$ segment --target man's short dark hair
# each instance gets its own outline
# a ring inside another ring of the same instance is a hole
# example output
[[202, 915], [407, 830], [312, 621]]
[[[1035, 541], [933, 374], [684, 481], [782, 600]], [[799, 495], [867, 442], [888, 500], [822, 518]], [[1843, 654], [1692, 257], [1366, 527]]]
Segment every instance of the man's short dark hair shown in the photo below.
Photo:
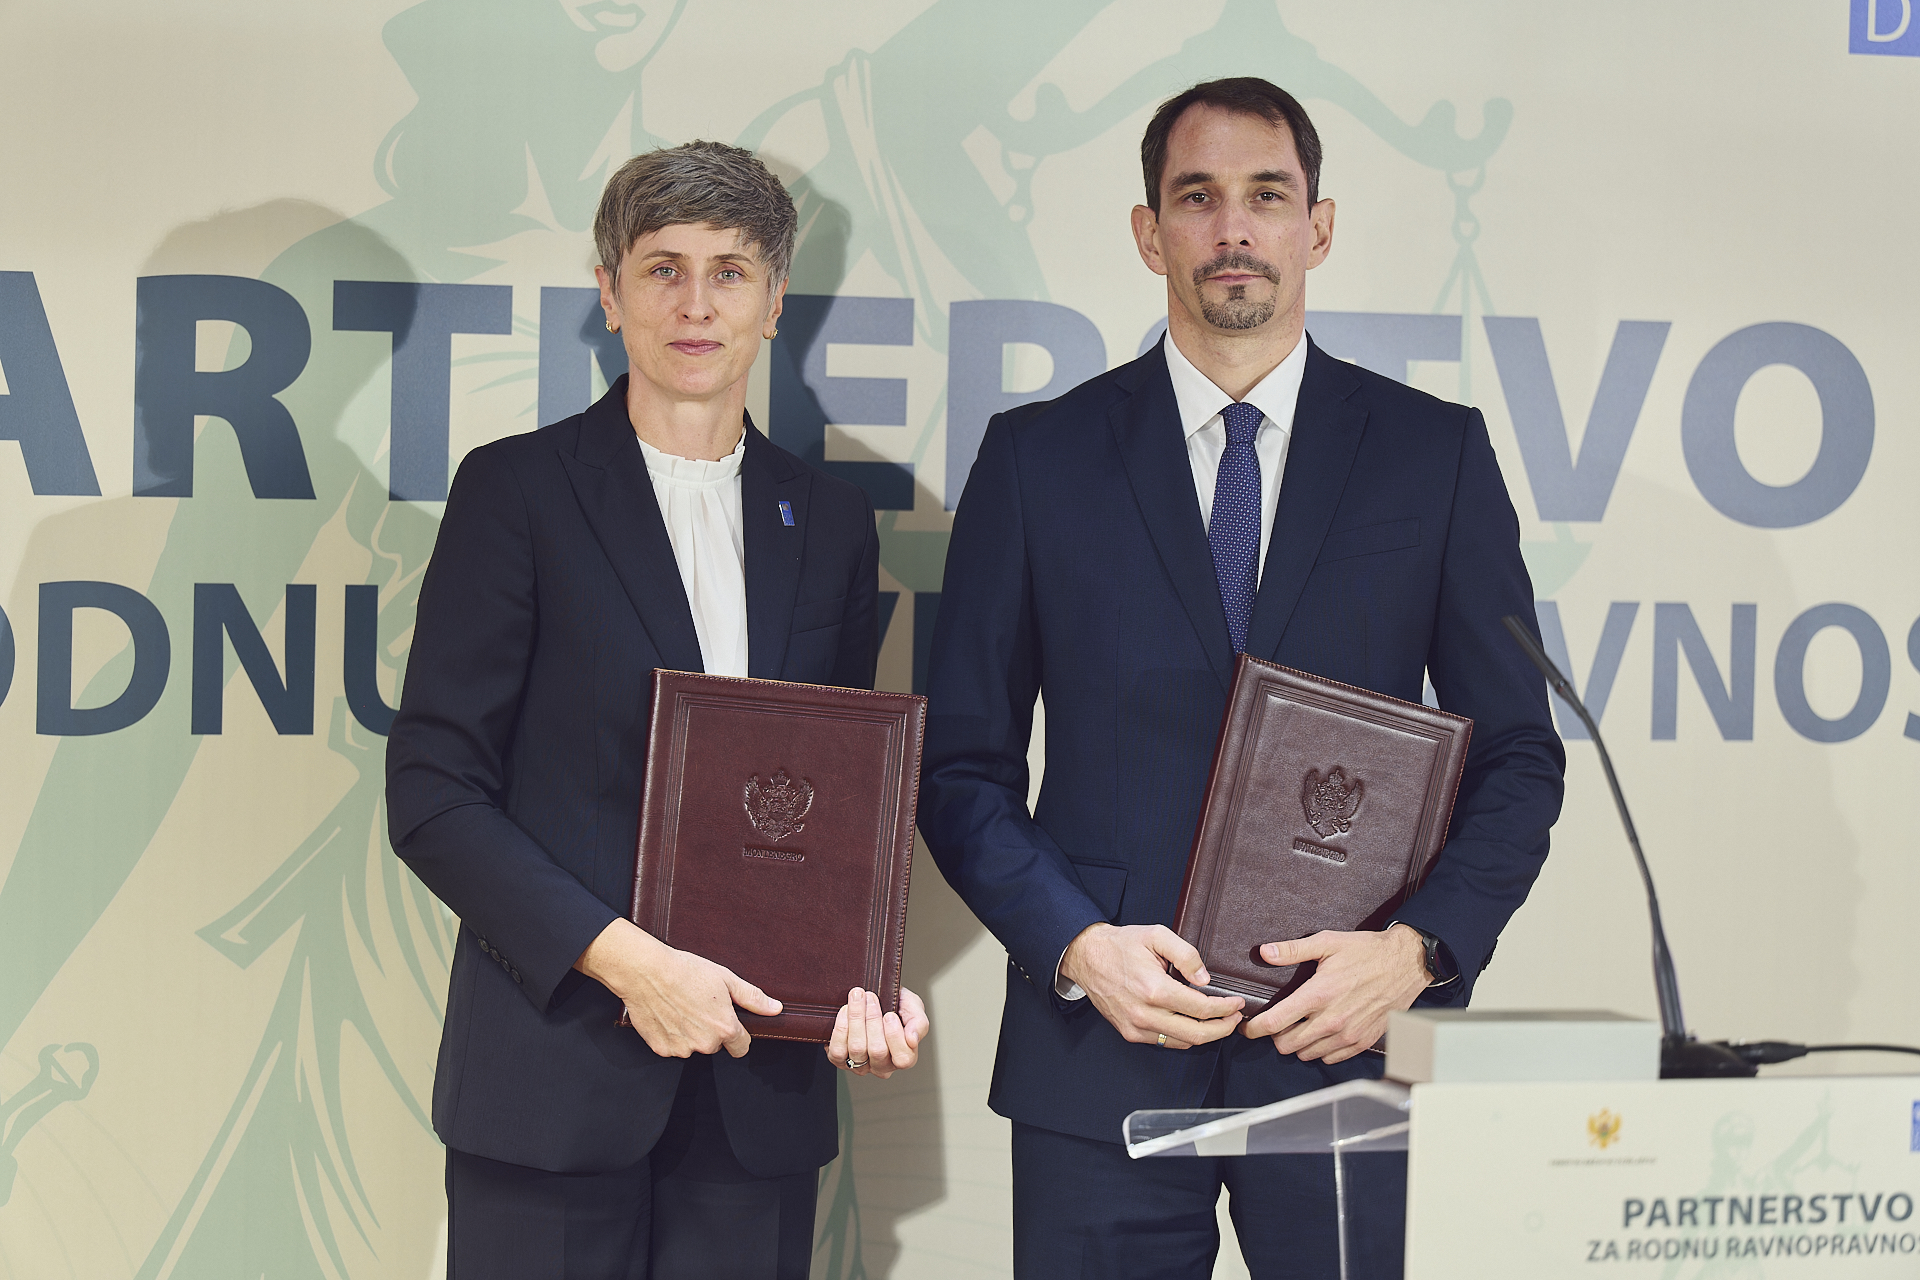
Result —
[[1198, 84], [1163, 102], [1148, 125], [1140, 145], [1147, 205], [1158, 215], [1169, 137], [1178, 119], [1190, 106], [1205, 105], [1260, 118], [1271, 125], [1284, 125], [1289, 130], [1303, 168], [1310, 203], [1317, 203], [1322, 150], [1318, 134], [1303, 107], [1290, 93], [1259, 77], [1232, 77]]

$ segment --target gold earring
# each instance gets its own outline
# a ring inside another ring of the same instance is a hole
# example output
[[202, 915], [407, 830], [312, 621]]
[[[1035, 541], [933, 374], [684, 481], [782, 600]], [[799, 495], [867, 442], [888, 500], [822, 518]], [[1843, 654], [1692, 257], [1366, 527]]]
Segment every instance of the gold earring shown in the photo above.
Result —
[[766, 335], [767, 340], [772, 340], [778, 337], [778, 330], [776, 326], [773, 330]]
[[604, 322], [606, 330], [610, 333], [616, 334], [620, 331], [616, 327], [612, 325], [610, 321]]

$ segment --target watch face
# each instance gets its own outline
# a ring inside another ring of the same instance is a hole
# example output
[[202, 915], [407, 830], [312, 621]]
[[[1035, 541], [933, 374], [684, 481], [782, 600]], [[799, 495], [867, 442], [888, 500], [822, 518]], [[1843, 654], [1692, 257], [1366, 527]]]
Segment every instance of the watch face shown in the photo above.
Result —
[[1437, 986], [1453, 980], [1457, 973], [1448, 973], [1443, 976], [1440, 955], [1440, 938], [1403, 921], [1396, 920], [1389, 922], [1387, 929], [1399, 923], [1412, 930], [1420, 939], [1423, 945], [1425, 964], [1430, 976], [1430, 985]]
[[1441, 943], [1437, 937], [1423, 932], [1422, 937], [1426, 947], [1427, 966], [1435, 986], [1453, 981], [1458, 975], [1452, 966], [1443, 964], [1440, 953]]

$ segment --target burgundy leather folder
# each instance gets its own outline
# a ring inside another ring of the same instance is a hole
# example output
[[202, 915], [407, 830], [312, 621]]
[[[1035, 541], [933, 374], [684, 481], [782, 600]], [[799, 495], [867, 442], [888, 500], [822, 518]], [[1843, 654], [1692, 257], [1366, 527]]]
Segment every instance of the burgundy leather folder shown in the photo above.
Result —
[[1208, 994], [1243, 996], [1250, 1018], [1310, 977], [1311, 965], [1269, 966], [1257, 953], [1263, 943], [1301, 938], [1322, 930], [1381, 929], [1419, 884], [1444, 841], [1473, 723], [1465, 718], [1241, 655], [1236, 669], [1178, 908], [1175, 930], [1199, 950], [1212, 980]]
[[896, 1012], [926, 701], [919, 696], [661, 670], [654, 675], [648, 758], [642, 801], [631, 914], [632, 922], [669, 945], [717, 961], [784, 1003], [776, 1017], [739, 1014], [750, 1035], [826, 1043], [850, 987], [878, 992], [884, 1009]]

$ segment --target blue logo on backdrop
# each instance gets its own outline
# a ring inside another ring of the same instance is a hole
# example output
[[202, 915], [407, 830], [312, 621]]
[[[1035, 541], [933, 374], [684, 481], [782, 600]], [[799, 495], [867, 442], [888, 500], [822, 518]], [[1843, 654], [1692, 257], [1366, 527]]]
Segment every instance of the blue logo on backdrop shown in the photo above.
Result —
[[1851, 0], [1849, 52], [1856, 54], [1920, 57], [1920, 24], [1914, 21], [1915, 0]]

